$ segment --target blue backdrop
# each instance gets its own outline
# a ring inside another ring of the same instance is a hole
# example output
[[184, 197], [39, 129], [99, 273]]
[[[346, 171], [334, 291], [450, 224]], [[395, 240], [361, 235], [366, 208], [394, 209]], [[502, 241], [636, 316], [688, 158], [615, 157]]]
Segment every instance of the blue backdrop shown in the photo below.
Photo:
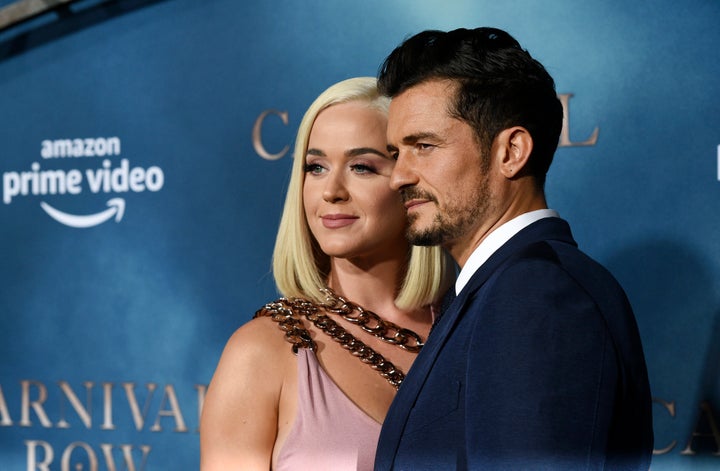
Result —
[[323, 1], [147, 0], [85, 1], [0, 33], [0, 168], [3, 190], [0, 221], [0, 470], [142, 470], [197, 469], [199, 461], [198, 419], [204, 393], [227, 337], [264, 303], [276, 297], [269, 262], [291, 162], [288, 150], [305, 108], [327, 85], [351, 76], [375, 74], [383, 58], [405, 37], [426, 28], [497, 26], [516, 36], [554, 75], [570, 116], [547, 185], [550, 205], [570, 221], [579, 244], [620, 278], [634, 306], [647, 356], [653, 394], [656, 442], [653, 470], [716, 469], [720, 466], [720, 111], [720, 3], [714, 0], [599, 1], [469, 0]]

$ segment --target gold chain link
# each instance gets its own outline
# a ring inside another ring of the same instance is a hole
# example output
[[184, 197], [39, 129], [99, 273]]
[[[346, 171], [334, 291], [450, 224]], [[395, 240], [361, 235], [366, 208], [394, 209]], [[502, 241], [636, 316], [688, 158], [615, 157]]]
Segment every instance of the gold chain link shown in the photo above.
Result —
[[[384, 320], [377, 314], [351, 302], [336, 294], [328, 288], [321, 290], [326, 295], [326, 301], [322, 306], [329, 312], [341, 315], [346, 320], [361, 327], [365, 331], [386, 342], [397, 346], [407, 351], [414, 353], [419, 352], [423, 345], [422, 338], [416, 333], [409, 329], [403, 328], [392, 322]], [[358, 313], [353, 315], [354, 311]]]

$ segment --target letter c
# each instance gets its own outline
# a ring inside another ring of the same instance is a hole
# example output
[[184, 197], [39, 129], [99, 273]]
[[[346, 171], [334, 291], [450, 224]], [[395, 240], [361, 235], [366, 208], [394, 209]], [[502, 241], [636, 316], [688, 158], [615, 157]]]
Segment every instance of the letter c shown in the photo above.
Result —
[[[672, 418], [676, 417], [675, 416], [675, 401], [668, 402], [660, 398], [653, 398], [652, 402], [657, 403], [664, 407], [669, 413]], [[653, 455], [657, 455], [669, 453], [677, 444], [677, 440], [673, 440], [667, 447], [660, 449], [653, 449]]]
[[288, 125], [288, 114], [286, 111], [270, 110], [266, 110], [260, 114], [253, 127], [252, 136], [252, 140], [253, 146], [257, 154], [264, 159], [269, 160], [277, 160], [283, 157], [289, 151], [289, 147], [287, 144], [279, 153], [273, 154], [269, 153], [265, 148], [262, 143], [261, 128], [266, 117], [270, 114], [274, 114], [280, 117], [284, 125]]

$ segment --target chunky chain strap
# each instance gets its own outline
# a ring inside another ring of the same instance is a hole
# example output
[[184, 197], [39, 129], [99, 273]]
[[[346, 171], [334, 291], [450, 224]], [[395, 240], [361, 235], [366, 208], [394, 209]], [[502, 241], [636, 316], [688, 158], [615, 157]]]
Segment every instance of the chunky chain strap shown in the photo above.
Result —
[[[269, 303], [255, 313], [255, 317], [270, 316], [285, 333], [285, 337], [292, 345], [292, 350], [296, 355], [299, 348], [309, 348], [316, 352], [317, 346], [297, 316], [304, 316], [322, 331], [376, 371], [397, 389], [405, 378], [404, 373], [393, 364], [349, 332], [323, 312], [318, 306], [307, 300], [299, 298], [281, 298], [274, 302]], [[330, 289], [325, 289], [326, 303], [319, 306], [330, 312], [338, 314], [347, 320], [358, 325], [364, 330], [385, 341], [411, 352], [418, 352], [423, 345], [421, 337], [411, 330], [402, 328], [391, 322], [384, 320], [371, 311], [366, 310], [336, 295]]]
[[403, 328], [392, 322], [384, 320], [377, 314], [351, 302], [336, 294], [328, 288], [321, 290], [326, 295], [326, 301], [322, 306], [328, 311], [340, 315], [346, 320], [359, 326], [365, 331], [386, 342], [397, 346], [407, 351], [415, 353], [419, 352], [423, 345], [422, 338], [416, 333], [409, 329]]

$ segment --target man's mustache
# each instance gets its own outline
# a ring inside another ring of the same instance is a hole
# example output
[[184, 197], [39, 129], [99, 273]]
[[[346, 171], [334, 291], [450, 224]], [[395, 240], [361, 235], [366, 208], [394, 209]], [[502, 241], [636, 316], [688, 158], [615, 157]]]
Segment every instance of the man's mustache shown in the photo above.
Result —
[[429, 200], [427, 201], [437, 202], [435, 196], [428, 192], [423, 190], [416, 187], [408, 187], [400, 190], [400, 195], [403, 203], [414, 199]]

